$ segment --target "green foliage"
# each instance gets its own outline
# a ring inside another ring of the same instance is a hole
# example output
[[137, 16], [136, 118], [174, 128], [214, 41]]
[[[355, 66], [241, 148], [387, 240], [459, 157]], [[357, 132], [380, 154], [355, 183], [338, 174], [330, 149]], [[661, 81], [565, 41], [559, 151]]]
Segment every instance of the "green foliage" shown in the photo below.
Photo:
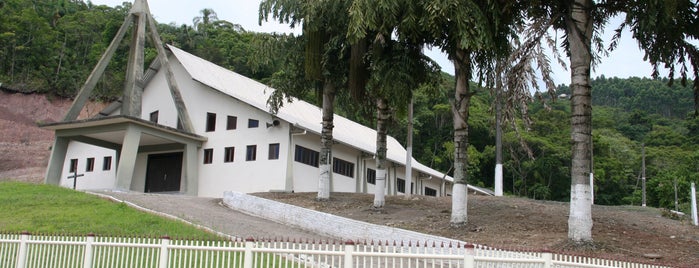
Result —
[[27, 231], [35, 233], [86, 234], [91, 233], [114, 236], [162, 236], [167, 235], [172, 237], [214, 239], [216, 235], [208, 233], [186, 224], [138, 211], [129, 207], [123, 203], [115, 203], [107, 201], [95, 196], [51, 185], [40, 185], [12, 182], [0, 182], [0, 230], [7, 232]]

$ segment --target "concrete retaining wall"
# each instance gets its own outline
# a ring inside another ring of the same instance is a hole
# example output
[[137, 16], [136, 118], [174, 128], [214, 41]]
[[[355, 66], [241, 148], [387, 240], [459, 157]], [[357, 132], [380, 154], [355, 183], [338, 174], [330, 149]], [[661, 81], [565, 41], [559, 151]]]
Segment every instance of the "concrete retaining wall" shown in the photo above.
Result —
[[363, 241], [404, 241], [445, 243], [464, 244], [464, 242], [452, 239], [420, 233], [402, 229], [368, 223], [290, 205], [237, 192], [224, 192], [223, 203], [229, 207], [244, 213], [307, 230], [322, 235], [333, 237], [344, 240]]

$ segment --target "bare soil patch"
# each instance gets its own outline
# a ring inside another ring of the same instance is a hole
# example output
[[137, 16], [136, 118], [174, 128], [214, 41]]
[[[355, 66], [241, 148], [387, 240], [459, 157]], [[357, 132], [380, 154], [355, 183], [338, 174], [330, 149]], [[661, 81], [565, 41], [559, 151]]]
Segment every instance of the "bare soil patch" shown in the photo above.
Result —
[[534, 200], [512, 197], [492, 197], [469, 194], [468, 203], [468, 215], [469, 223], [465, 226], [457, 228], [450, 226], [451, 197], [437, 197], [415, 196], [408, 200], [401, 196], [388, 196], [385, 207], [379, 211], [372, 209], [373, 194], [332, 193], [329, 201], [315, 201], [316, 193], [256, 193], [257, 196], [357, 220], [456, 239], [467, 242], [501, 248], [535, 250], [550, 250], [570, 254], [591, 255], [597, 257], [663, 264], [679, 267], [699, 267], [699, 228], [692, 226], [688, 220], [674, 220], [662, 216], [663, 211], [655, 208], [628, 206], [593, 206], [593, 233], [594, 245], [581, 247], [570, 244], [567, 239], [568, 203]]
[[[30, 182], [42, 182], [50, 153], [50, 149], [53, 144], [54, 135], [52, 131], [39, 128], [38, 124], [61, 121], [73, 100], [57, 97], [51, 97], [41, 94], [29, 94], [0, 91], [0, 180], [10, 178], [21, 181]], [[108, 104], [95, 102], [89, 102], [81, 112], [79, 118], [86, 118], [96, 114]]]

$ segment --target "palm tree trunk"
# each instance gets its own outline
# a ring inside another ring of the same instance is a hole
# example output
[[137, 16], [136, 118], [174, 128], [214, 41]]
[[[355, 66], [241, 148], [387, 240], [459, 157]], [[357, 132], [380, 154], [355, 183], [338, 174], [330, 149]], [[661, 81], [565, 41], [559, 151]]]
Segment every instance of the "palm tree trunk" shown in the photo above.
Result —
[[566, 19], [567, 34], [570, 47], [571, 75], [571, 86], [572, 96], [571, 100], [572, 114], [571, 124], [572, 136], [571, 193], [570, 210], [568, 224], [568, 238], [576, 242], [592, 242], [591, 191], [589, 179], [591, 160], [591, 153], [590, 148], [592, 127], [591, 122], [592, 117], [590, 76], [591, 58], [591, 50], [592, 20], [590, 11], [593, 7], [592, 0], [575, 0], [570, 9], [570, 14]]
[[317, 200], [328, 200], [330, 197], [330, 188], [332, 169], [332, 152], [333, 136], [332, 134], [334, 125], [333, 124], [335, 90], [335, 85], [330, 81], [326, 80], [324, 83], [323, 93], [322, 112], [321, 146], [319, 160], [319, 170], [320, 172], [318, 189]]
[[469, 84], [470, 72], [470, 52], [463, 50], [457, 50], [455, 59], [453, 59], [455, 70], [456, 81], [455, 90], [455, 97], [452, 109], [453, 110], [454, 138], [454, 184], [452, 190], [452, 204], [451, 225], [458, 226], [467, 223], [467, 204], [468, 158], [467, 154], [468, 142], [468, 123], [470, 100], [472, 95]]
[[376, 160], [376, 179], [373, 208], [382, 208], [385, 203], [385, 197], [387, 173], [386, 163], [387, 143], [387, 131], [388, 121], [390, 117], [387, 100], [380, 97], [377, 101], [377, 117]]

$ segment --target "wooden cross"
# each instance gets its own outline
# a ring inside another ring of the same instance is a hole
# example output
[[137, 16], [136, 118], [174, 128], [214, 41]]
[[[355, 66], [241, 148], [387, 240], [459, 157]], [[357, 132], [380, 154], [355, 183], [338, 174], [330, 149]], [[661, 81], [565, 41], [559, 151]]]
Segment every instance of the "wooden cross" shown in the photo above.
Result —
[[76, 188], [77, 178], [80, 177], [84, 176], [84, 174], [78, 174], [76, 169], [76, 171], [74, 171], [73, 175], [66, 177], [69, 179], [74, 179], [73, 186], [74, 191]]

